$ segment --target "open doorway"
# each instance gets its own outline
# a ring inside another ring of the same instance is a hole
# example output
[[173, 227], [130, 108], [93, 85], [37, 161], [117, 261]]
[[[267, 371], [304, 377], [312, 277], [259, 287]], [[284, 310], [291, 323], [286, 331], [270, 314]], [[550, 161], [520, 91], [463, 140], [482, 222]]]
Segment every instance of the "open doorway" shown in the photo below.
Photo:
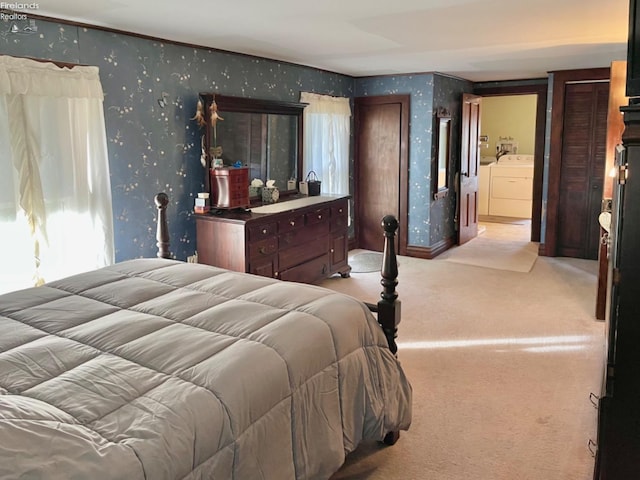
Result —
[[478, 234], [491, 238], [519, 241], [528, 241], [531, 237], [531, 221], [533, 212], [534, 172], [534, 163], [536, 143], [536, 120], [537, 94], [483, 96], [481, 115], [481, 131], [478, 204]]
[[[529, 196], [529, 190], [524, 188], [524, 184], [531, 184], [530, 202], [531, 214], [522, 216], [522, 209], [530, 203], [520, 202], [519, 210], [510, 210], [508, 202], [504, 210], [498, 201], [499, 209], [491, 209], [491, 213], [500, 213], [496, 217], [507, 217], [500, 220], [506, 224], [513, 223], [517, 224], [526, 223], [530, 241], [540, 243], [542, 219], [542, 195], [547, 98], [547, 81], [541, 81], [528, 85], [491, 87], [487, 86], [478, 86], [474, 92], [483, 97], [482, 115], [505, 115], [531, 127], [517, 127], [520, 128], [533, 128], [533, 145], [530, 144], [531, 132], [524, 134], [510, 127], [487, 134], [484, 130], [485, 125], [481, 124], [482, 135], [489, 135], [488, 139], [482, 138], [480, 174], [479, 181], [489, 185], [481, 185], [481, 188], [491, 190], [491, 177], [487, 167], [487, 162], [500, 164], [499, 155], [503, 162], [502, 166], [507, 167], [509, 155], [516, 155], [515, 162], [530, 163], [530, 157], [522, 158], [524, 154], [533, 156], [533, 180], [520, 180], [513, 183], [509, 175], [515, 172], [510, 167], [498, 171], [498, 190], [494, 192], [494, 196]], [[484, 205], [480, 204], [479, 209], [480, 227], [485, 219]], [[527, 113], [509, 113], [517, 108]], [[487, 215], [491, 217], [489, 207], [487, 203]], [[522, 168], [530, 172], [531, 166]]]

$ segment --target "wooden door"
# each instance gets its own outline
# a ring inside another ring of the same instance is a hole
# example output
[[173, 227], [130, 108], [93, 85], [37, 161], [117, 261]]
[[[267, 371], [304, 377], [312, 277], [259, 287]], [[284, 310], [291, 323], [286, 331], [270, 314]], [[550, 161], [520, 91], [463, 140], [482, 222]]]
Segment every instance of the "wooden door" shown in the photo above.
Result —
[[609, 82], [570, 83], [565, 86], [565, 100], [558, 214], [558, 235], [557, 254], [562, 256], [593, 259], [597, 259], [600, 235], [598, 216], [601, 211], [606, 153]]
[[401, 255], [406, 252], [407, 239], [406, 228], [407, 215], [408, 137], [409, 95], [388, 95], [390, 96], [360, 97], [355, 99], [354, 119], [356, 135], [355, 168], [355, 194], [356, 226], [355, 230], [358, 247], [375, 251], [382, 251], [384, 240], [381, 227], [381, 219], [390, 213], [398, 218], [400, 226], [398, 235], [399, 241], [398, 250]]
[[461, 121], [462, 125], [461, 134], [461, 162], [459, 174], [458, 203], [458, 223], [459, 227], [458, 238], [458, 244], [463, 244], [477, 236], [478, 230], [478, 186], [479, 152], [480, 120], [481, 97], [469, 94], [463, 94]]

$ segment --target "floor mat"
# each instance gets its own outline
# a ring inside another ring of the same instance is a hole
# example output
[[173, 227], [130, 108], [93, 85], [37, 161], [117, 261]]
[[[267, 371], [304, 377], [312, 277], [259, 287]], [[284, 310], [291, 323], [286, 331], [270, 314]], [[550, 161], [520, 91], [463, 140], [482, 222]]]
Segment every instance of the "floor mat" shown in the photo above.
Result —
[[454, 247], [440, 255], [436, 259], [457, 263], [489, 268], [519, 272], [530, 272], [537, 259], [538, 244], [533, 242], [522, 242], [506, 241], [477, 237], [462, 245]]

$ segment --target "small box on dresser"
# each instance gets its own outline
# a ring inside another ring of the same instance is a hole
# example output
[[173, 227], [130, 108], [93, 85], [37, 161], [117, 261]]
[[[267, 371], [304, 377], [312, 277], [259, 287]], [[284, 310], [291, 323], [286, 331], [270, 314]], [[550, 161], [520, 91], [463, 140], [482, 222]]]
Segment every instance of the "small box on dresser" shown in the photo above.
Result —
[[249, 195], [249, 169], [246, 167], [235, 168], [227, 167], [210, 169], [210, 183], [213, 196], [212, 203], [213, 208], [223, 209], [246, 208], [250, 206]]

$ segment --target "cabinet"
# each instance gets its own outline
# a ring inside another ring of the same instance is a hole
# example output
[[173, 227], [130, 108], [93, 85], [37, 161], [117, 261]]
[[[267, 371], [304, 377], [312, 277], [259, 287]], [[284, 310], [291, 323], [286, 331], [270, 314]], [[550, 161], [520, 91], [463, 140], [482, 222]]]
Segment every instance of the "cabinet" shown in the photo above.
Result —
[[614, 184], [607, 295], [606, 336], [606, 356], [603, 366], [604, 373], [602, 389], [598, 404], [598, 429], [596, 443], [595, 480], [612, 480], [640, 478], [640, 377], [637, 372], [640, 365], [640, 283], [640, 251], [637, 240], [640, 236], [640, 178], [637, 174], [640, 170], [640, 104], [622, 108], [626, 124], [623, 136], [624, 153], [618, 160], [618, 181]]
[[247, 212], [224, 212], [216, 215], [196, 214], [198, 262], [223, 268], [291, 281], [312, 283], [339, 272], [343, 277], [349, 276], [351, 268], [348, 264], [348, 196], [320, 196], [299, 198], [257, 208]]

